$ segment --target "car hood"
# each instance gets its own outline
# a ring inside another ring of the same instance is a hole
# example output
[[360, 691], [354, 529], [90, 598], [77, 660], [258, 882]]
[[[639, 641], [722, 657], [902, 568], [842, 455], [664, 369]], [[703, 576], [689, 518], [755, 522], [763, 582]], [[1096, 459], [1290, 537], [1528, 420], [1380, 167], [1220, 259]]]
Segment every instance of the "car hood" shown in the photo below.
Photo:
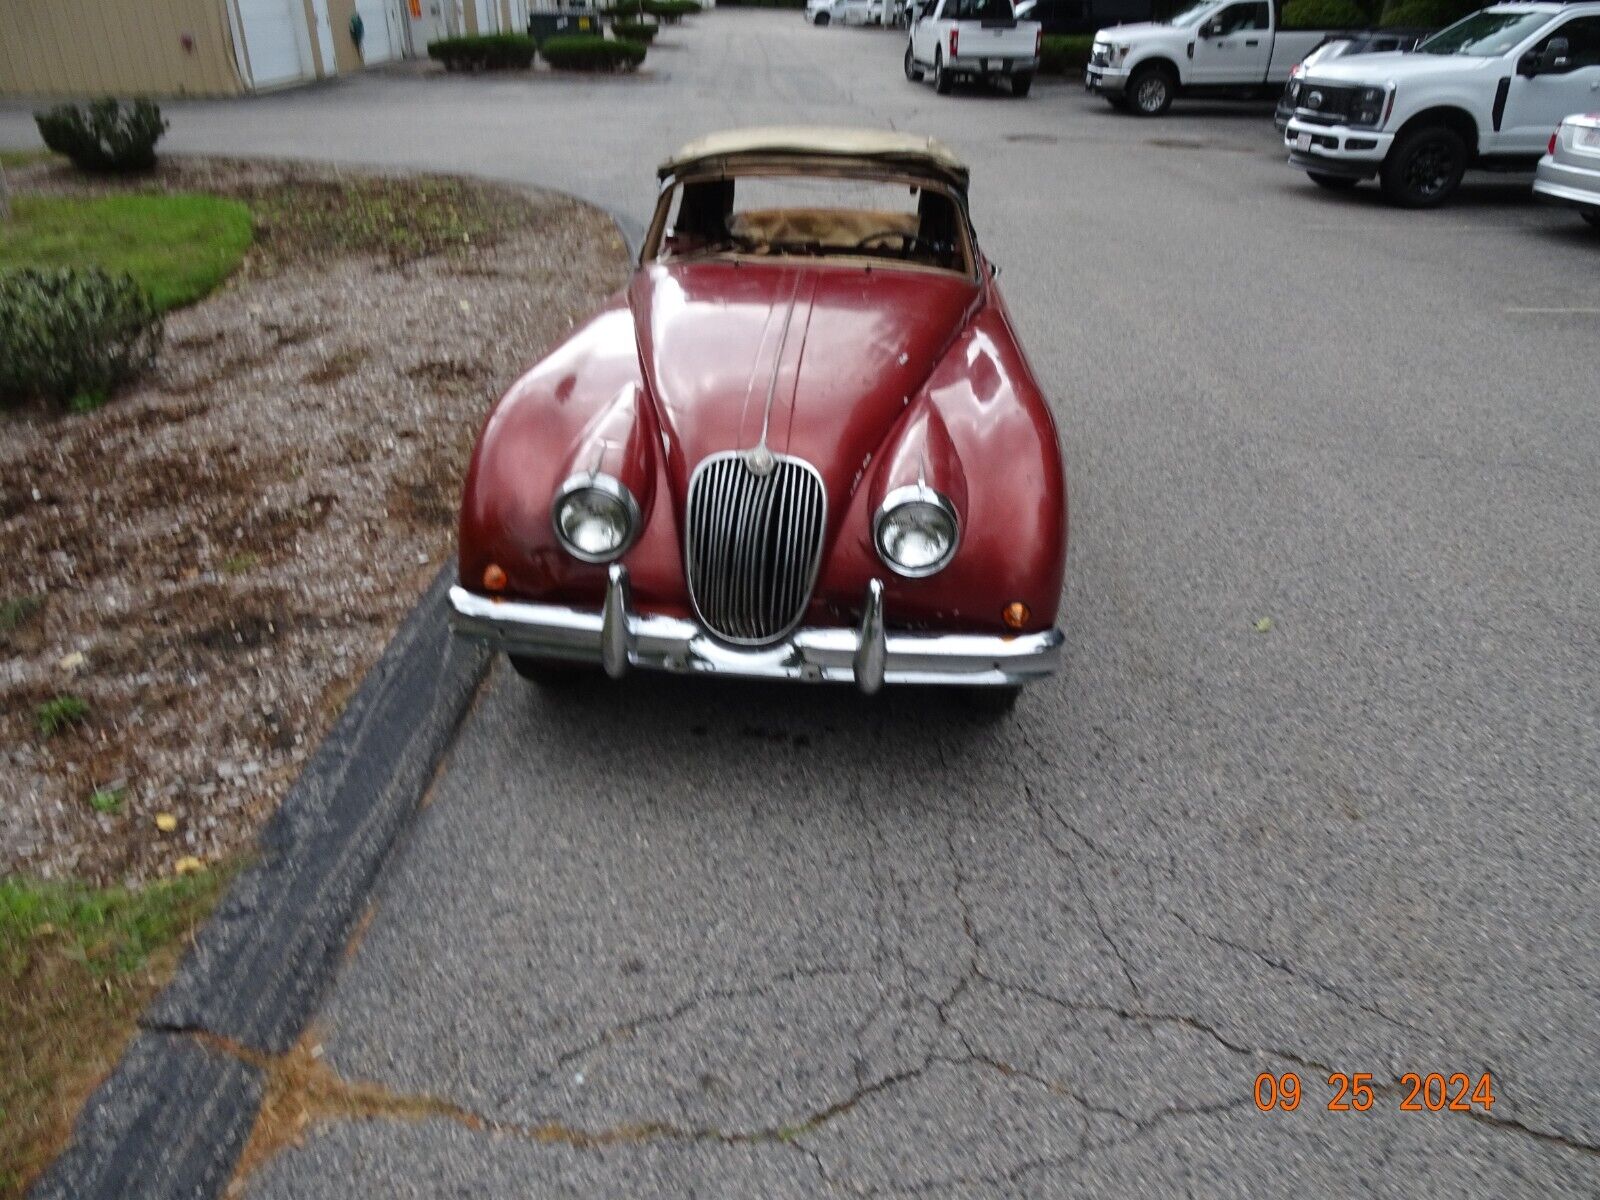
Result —
[[1313, 65], [1307, 72], [1307, 81], [1363, 86], [1380, 86], [1391, 79], [1399, 85], [1408, 80], [1428, 78], [1485, 69], [1501, 63], [1500, 58], [1476, 58], [1464, 56], [1389, 52], [1348, 56]]
[[679, 497], [685, 496], [690, 473], [709, 454], [757, 447], [765, 425], [768, 449], [803, 459], [819, 471], [834, 502], [843, 501], [971, 313], [981, 292], [974, 280], [950, 274], [841, 264], [717, 260], [650, 265], [636, 275], [629, 294], [642, 368], [662, 428], [668, 474]]
[[1149, 22], [1141, 22], [1103, 28], [1097, 31], [1095, 40], [1110, 43], [1122, 42], [1137, 38], [1155, 35], [1167, 36], [1180, 32], [1175, 27], [1165, 23]]

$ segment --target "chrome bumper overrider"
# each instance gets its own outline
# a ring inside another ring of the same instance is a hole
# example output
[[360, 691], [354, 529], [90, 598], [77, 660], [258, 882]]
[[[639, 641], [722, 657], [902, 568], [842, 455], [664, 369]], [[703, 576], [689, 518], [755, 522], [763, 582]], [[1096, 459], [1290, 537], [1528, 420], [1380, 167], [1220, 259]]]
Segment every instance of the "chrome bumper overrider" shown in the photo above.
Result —
[[486, 598], [456, 586], [450, 592], [452, 629], [514, 654], [601, 665], [609, 676], [620, 679], [631, 666], [684, 674], [704, 673], [754, 678], [855, 683], [864, 693], [873, 694], [885, 684], [1017, 685], [1052, 673], [1064, 638], [1059, 629], [1021, 635], [894, 633], [885, 629], [881, 581], [869, 584], [861, 627], [804, 627], [769, 647], [737, 647], [718, 640], [693, 620], [633, 612], [626, 568], [615, 564], [610, 568], [606, 600], [601, 611]]

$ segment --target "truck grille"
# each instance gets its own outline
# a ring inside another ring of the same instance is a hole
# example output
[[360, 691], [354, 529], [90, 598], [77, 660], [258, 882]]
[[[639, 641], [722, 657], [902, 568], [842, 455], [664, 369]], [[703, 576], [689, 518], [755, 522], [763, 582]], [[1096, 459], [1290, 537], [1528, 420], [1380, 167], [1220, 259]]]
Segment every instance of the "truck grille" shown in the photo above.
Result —
[[1295, 107], [1297, 117], [1304, 121], [1320, 124], [1333, 125], [1345, 122], [1356, 110], [1358, 97], [1362, 89], [1354, 87], [1341, 87], [1297, 81], [1290, 85], [1290, 98]]
[[771, 472], [760, 476], [747, 465], [745, 452], [728, 452], [708, 457], [697, 466], [689, 485], [685, 522], [686, 569], [692, 602], [706, 628], [729, 641], [753, 645], [778, 639], [795, 627], [805, 612], [819, 568], [826, 514], [826, 499], [821, 477], [811, 465], [793, 457], [778, 456]]

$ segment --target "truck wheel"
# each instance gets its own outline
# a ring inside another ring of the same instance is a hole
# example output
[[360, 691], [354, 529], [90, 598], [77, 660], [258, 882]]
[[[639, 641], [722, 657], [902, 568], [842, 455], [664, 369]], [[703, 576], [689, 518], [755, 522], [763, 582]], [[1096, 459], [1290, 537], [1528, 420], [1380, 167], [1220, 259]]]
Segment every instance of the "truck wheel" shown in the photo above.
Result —
[[1380, 170], [1382, 190], [1391, 202], [1406, 208], [1421, 208], [1437, 206], [1452, 197], [1459, 187], [1467, 165], [1467, 146], [1461, 135], [1448, 127], [1433, 126], [1418, 129], [1406, 135], [1391, 149]]
[[818, 27], [828, 26], [831, 20], [830, 13], [823, 11], [818, 13], [815, 22]]
[[1313, 183], [1322, 188], [1332, 191], [1346, 191], [1355, 188], [1360, 181], [1356, 178], [1328, 174], [1317, 172], [1307, 172], [1308, 176]]
[[1600, 209], [1585, 208], [1579, 210], [1581, 216], [1588, 224], [1597, 229], [1600, 229]]
[[1167, 68], [1154, 64], [1150, 64], [1137, 69], [1129, 79], [1126, 95], [1134, 111], [1142, 116], [1160, 116], [1170, 108], [1176, 89], [1176, 84]]
[[568, 663], [527, 656], [508, 654], [508, 661], [521, 678], [542, 688], [563, 688], [573, 685], [584, 672], [581, 668]]
[[913, 82], [920, 82], [924, 74], [916, 64], [911, 47], [908, 43], [904, 60], [904, 72], [907, 79]]
[[1031, 73], [1020, 73], [1012, 76], [1011, 83], [1013, 95], [1019, 98], [1026, 97], [1030, 92], [1034, 77]]
[[943, 69], [942, 50], [936, 50], [933, 72], [933, 87], [937, 94], [946, 95], [950, 93], [953, 82], [951, 76]]

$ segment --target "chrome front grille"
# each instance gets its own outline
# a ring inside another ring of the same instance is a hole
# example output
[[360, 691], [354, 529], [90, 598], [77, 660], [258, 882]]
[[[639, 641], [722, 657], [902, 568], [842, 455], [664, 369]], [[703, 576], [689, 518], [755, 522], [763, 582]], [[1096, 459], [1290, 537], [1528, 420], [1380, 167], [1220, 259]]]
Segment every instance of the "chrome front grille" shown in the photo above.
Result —
[[760, 476], [747, 466], [744, 452], [726, 452], [703, 459], [691, 477], [686, 508], [686, 564], [690, 594], [701, 621], [713, 632], [728, 641], [755, 645], [781, 638], [800, 622], [814, 586], [822, 552], [827, 500], [820, 475], [811, 465], [793, 457], [776, 456], [773, 470]]

